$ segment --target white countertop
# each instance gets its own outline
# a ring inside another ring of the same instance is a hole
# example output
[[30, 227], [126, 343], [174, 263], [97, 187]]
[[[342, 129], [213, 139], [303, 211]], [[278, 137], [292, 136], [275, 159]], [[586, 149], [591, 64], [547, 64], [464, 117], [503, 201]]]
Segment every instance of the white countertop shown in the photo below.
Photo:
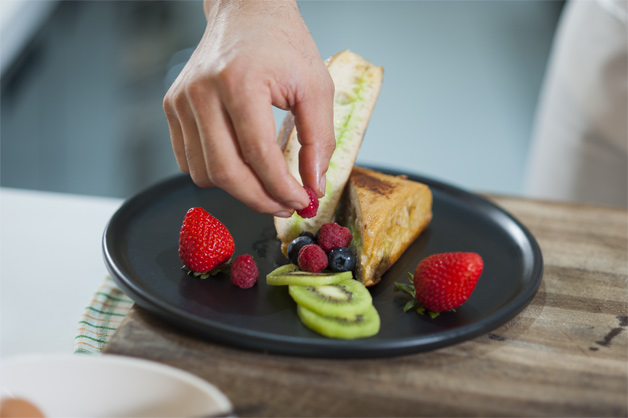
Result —
[[26, 354], [72, 353], [74, 339], [82, 313], [108, 273], [103, 261], [101, 246], [102, 235], [107, 222], [123, 201], [118, 199], [0, 188], [0, 357]]

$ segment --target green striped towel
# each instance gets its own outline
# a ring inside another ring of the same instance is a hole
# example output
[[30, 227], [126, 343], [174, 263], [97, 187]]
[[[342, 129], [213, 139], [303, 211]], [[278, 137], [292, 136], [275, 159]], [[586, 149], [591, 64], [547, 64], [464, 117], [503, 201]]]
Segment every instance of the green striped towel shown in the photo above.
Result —
[[78, 324], [77, 333], [74, 342], [74, 354], [100, 354], [105, 346], [117, 329], [133, 304], [133, 301], [124, 294], [116, 285], [110, 277], [106, 277], [104, 281], [85, 310]]

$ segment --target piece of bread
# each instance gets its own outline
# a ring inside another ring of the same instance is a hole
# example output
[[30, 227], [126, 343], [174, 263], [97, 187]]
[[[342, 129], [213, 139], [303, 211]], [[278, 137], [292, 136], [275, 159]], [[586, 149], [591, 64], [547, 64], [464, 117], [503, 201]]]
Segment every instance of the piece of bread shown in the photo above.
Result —
[[[336, 145], [326, 176], [325, 196], [319, 200], [317, 216], [305, 220], [295, 213], [289, 218], [274, 217], [278, 237], [282, 243], [282, 251], [286, 254], [288, 244], [303, 231], [316, 233], [324, 223], [331, 222], [334, 215], [340, 198], [356, 159], [362, 140], [380, 91], [383, 77], [383, 69], [369, 62], [353, 52], [346, 50], [327, 60], [327, 65], [335, 86], [334, 107], [334, 122]], [[278, 142], [282, 147], [285, 143], [284, 154], [290, 173], [300, 182], [298, 154], [300, 147], [292, 115], [288, 114], [279, 132]]]
[[338, 208], [337, 219], [338, 223], [349, 228], [353, 236], [351, 248], [356, 253], [357, 261], [353, 276], [367, 287], [378, 283], [385, 272], [392, 266], [428, 225], [432, 218], [432, 193], [427, 185], [397, 176], [393, 176], [360, 167], [354, 167]]

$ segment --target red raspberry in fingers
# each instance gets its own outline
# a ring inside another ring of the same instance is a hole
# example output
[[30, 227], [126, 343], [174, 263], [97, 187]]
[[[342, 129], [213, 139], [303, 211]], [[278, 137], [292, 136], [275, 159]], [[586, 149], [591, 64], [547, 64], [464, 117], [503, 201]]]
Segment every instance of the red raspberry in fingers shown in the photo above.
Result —
[[309, 205], [305, 208], [296, 211], [298, 215], [304, 218], [312, 218], [316, 216], [319, 205], [318, 198], [314, 190], [306, 186], [304, 186], [305, 191], [307, 192], [310, 199]]

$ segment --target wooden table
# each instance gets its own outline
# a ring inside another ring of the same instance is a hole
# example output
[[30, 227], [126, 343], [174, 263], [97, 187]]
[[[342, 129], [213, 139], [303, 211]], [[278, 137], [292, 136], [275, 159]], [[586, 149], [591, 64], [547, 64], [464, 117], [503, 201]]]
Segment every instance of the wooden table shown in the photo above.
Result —
[[490, 196], [492, 200], [522, 221], [536, 237], [543, 251], [545, 270], [541, 287], [530, 305], [511, 322], [484, 336], [436, 351], [383, 359], [353, 360], [334, 360], [291, 357], [252, 352], [215, 344], [180, 332], [140, 308], [133, 308], [107, 348], [106, 353], [140, 357], [168, 364], [191, 372], [212, 382], [232, 400], [238, 416], [626, 416], [628, 412], [628, 331], [628, 211], [609, 208], [551, 203], [504, 197]]

